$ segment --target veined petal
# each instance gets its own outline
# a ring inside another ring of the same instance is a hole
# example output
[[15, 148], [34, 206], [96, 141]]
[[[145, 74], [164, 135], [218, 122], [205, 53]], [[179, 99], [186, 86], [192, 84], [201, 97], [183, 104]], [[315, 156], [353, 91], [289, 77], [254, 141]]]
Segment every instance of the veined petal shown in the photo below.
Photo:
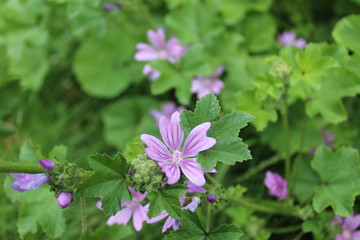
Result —
[[165, 143], [170, 149], [174, 151], [179, 149], [182, 143], [184, 135], [184, 131], [182, 129], [180, 125], [180, 116], [178, 112], [174, 112], [171, 117], [171, 119], [169, 119], [165, 117], [161, 117], [159, 123], [159, 125], [160, 133]]
[[147, 36], [151, 44], [152, 44], [156, 47], [160, 49], [166, 48], [165, 47], [165, 34], [163, 29], [161, 28], [160, 28], [156, 31], [150, 30], [147, 32]]
[[161, 214], [153, 218], [148, 219], [145, 221], [149, 224], [155, 223], [160, 221], [166, 217], [170, 215], [164, 210], [160, 213]]
[[180, 170], [176, 163], [173, 162], [171, 163], [160, 162], [159, 164], [162, 168], [162, 170], [166, 175], [168, 179], [167, 182], [169, 184], [173, 184], [177, 183], [180, 177]]
[[209, 137], [206, 136], [207, 132], [211, 126], [210, 122], [205, 122], [195, 127], [189, 134], [185, 142], [184, 147], [182, 154], [182, 157], [191, 157], [195, 156], [200, 152], [206, 150], [210, 148], [216, 144], [216, 139]]
[[169, 216], [167, 220], [165, 222], [162, 229], [162, 233], [166, 232], [166, 230], [173, 226], [173, 225], [175, 221], [175, 219], [170, 216]]
[[158, 59], [158, 52], [151, 46], [147, 44], [142, 43], [138, 43], [136, 47], [138, 51], [134, 56], [135, 60], [140, 61], [149, 61]]
[[118, 212], [113, 216], [111, 216], [108, 220], [106, 224], [110, 226], [116, 224], [121, 224], [126, 225], [130, 219], [133, 213], [133, 209], [131, 208], [124, 208]]
[[135, 209], [134, 211], [133, 222], [134, 227], [136, 231], [140, 231], [142, 229], [143, 223], [147, 218], [147, 209], [141, 205], [139, 204]]
[[145, 150], [146, 154], [152, 159], [158, 161], [163, 161], [170, 160], [173, 158], [172, 157], [169, 152], [165, 145], [157, 138], [151, 135], [146, 134], [142, 134], [141, 136], [141, 140], [148, 146]]
[[196, 160], [195, 158], [190, 158], [192, 159], [188, 159], [180, 161], [181, 165], [180, 167], [185, 176], [195, 185], [197, 186], [201, 186], [205, 185], [206, 182], [204, 176], [204, 172], [200, 165]]
[[20, 192], [23, 192], [28, 190], [32, 190], [36, 189], [49, 182], [49, 178], [44, 174], [34, 174], [16, 173], [12, 173], [10, 174], [15, 180], [11, 186], [14, 190], [16, 190]]

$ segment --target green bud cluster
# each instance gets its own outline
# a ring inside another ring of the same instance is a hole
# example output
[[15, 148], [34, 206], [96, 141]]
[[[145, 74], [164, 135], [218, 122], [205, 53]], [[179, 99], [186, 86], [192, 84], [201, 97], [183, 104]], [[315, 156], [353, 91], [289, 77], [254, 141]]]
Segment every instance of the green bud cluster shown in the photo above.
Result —
[[275, 78], [283, 80], [285, 79], [291, 74], [292, 70], [291, 68], [282, 58], [278, 57], [271, 57], [267, 59], [267, 62], [271, 64], [271, 67], [269, 71], [269, 74]]
[[51, 186], [51, 191], [53, 191], [57, 193], [62, 192], [74, 192], [77, 190], [77, 186], [78, 184], [81, 179], [81, 171], [76, 166], [74, 163], [67, 163], [69, 162], [61, 163], [58, 162], [53, 166], [52, 171], [49, 171], [45, 174], [47, 174], [50, 180]]
[[130, 180], [129, 185], [133, 186], [136, 190], [142, 192], [147, 191], [149, 192], [156, 189], [160, 188], [162, 183], [164, 182], [164, 175], [159, 166], [152, 160], [148, 159], [146, 154], [140, 154], [135, 158], [131, 161], [130, 166], [131, 164], [129, 175], [127, 179]]

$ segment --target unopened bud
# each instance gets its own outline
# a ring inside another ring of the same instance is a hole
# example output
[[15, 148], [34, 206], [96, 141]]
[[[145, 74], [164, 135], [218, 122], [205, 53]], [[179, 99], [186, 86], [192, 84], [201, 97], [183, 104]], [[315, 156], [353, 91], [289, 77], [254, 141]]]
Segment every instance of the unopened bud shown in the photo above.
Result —
[[39, 162], [43, 169], [47, 171], [51, 171], [53, 170], [53, 166], [56, 164], [52, 161], [50, 160], [39, 160]]
[[210, 203], [214, 203], [216, 200], [216, 195], [214, 194], [210, 194], [207, 198]]
[[57, 202], [60, 207], [62, 208], [66, 208], [71, 204], [72, 198], [72, 193], [70, 192], [61, 192], [58, 196], [57, 198]]

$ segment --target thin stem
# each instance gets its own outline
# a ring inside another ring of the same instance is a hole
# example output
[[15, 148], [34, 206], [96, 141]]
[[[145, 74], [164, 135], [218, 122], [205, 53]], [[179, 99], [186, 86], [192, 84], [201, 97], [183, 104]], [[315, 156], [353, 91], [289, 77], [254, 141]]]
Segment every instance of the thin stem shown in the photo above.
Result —
[[211, 219], [211, 204], [212, 203], [208, 202], [207, 207], [207, 217], [206, 226], [206, 230], [205, 228], [206, 233], [209, 233], [210, 229]]
[[285, 92], [285, 96], [283, 98], [283, 114], [282, 118], [283, 124], [284, 137], [285, 155], [286, 153], [285, 162], [285, 177], [289, 182], [291, 167], [291, 161], [290, 157], [289, 140], [290, 142], [289, 135], [289, 124], [288, 113], [286, 97], [287, 97]]
[[289, 213], [285, 213], [278, 209], [271, 206], [268, 206], [260, 204], [255, 202], [254, 199], [246, 198], [236, 198], [231, 196], [227, 198], [233, 202], [253, 209], [257, 211], [262, 212], [274, 214], [277, 214], [290, 215]]
[[274, 234], [285, 234], [297, 231], [301, 229], [301, 225], [293, 225], [295, 226], [290, 226], [278, 228], [267, 228], [267, 230]]
[[11, 172], [20, 173], [34, 173], [32, 174], [41, 173], [45, 173], [45, 171], [40, 165], [34, 164], [23, 163], [13, 162], [9, 162], [0, 160], [0, 174], [1, 172], [6, 173], [13, 173]]
[[83, 197], [81, 195], [80, 199], [81, 205], [82, 221], [82, 234], [84, 235], [86, 231], [86, 216], [85, 205], [85, 201]]

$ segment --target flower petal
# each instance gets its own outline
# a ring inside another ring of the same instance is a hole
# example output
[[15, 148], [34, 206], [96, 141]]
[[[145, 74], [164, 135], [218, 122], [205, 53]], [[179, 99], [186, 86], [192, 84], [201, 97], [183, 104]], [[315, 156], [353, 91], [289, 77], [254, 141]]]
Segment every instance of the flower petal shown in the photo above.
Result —
[[216, 78], [220, 76], [223, 72], [224, 71], [224, 67], [221, 65], [220, 65], [211, 76], [212, 78]]
[[160, 49], [166, 48], [165, 47], [165, 34], [163, 29], [161, 28], [160, 28], [156, 31], [150, 30], [147, 32], [147, 36], [151, 44]]
[[188, 159], [180, 161], [181, 165], [180, 167], [185, 176], [195, 185], [198, 186], [203, 186], [206, 182], [204, 176], [204, 172], [200, 165], [196, 160], [195, 158], [190, 158], [192, 159]]
[[133, 213], [133, 209], [131, 208], [123, 208], [122, 210], [118, 211], [115, 215], [110, 217], [106, 223], [106, 224], [110, 226], [116, 224], [121, 224], [126, 225], [130, 219]]
[[138, 51], [134, 56], [135, 60], [140, 61], [149, 61], [158, 59], [158, 52], [151, 46], [147, 44], [142, 43], [138, 43], [136, 47]]
[[165, 143], [170, 149], [174, 151], [179, 149], [182, 143], [184, 135], [184, 131], [182, 129], [180, 125], [180, 116], [178, 112], [174, 112], [171, 117], [171, 119], [169, 119], [165, 117], [161, 117], [159, 123], [159, 125], [160, 133]]
[[14, 190], [21, 192], [27, 191], [28, 190], [32, 190], [36, 189], [49, 182], [49, 178], [44, 174], [34, 174], [16, 173], [12, 173], [10, 174], [15, 180], [11, 186]]
[[139, 204], [135, 209], [134, 211], [133, 222], [134, 227], [136, 231], [140, 231], [142, 229], [143, 223], [147, 218], [147, 209], [141, 205]]
[[346, 217], [342, 226], [343, 229], [349, 230], [353, 230], [357, 229], [360, 225], [360, 214], [357, 214], [353, 216]]
[[157, 138], [151, 135], [146, 134], [142, 134], [141, 136], [141, 140], [148, 146], [145, 150], [146, 154], [152, 159], [156, 161], [163, 161], [170, 160], [173, 158], [172, 157], [169, 152], [165, 145]]
[[155, 223], [160, 221], [166, 217], [170, 215], [164, 210], [160, 213], [161, 214], [153, 218], [148, 219], [145, 221], [149, 224]]
[[166, 230], [173, 226], [173, 225], [175, 221], [175, 219], [170, 216], [169, 216], [167, 220], [165, 222], [162, 229], [162, 233], [166, 232]]
[[206, 150], [210, 148], [216, 144], [216, 139], [209, 137], [206, 136], [207, 132], [211, 126], [210, 122], [205, 122], [195, 127], [189, 134], [185, 142], [184, 147], [182, 154], [182, 157], [191, 157], [195, 156], [200, 152]]
[[166, 175], [168, 179], [167, 182], [169, 184], [173, 184], [177, 183], [180, 177], [180, 170], [176, 163], [172, 162], [173, 163], [161, 162], [159, 164], [162, 168], [162, 170]]

